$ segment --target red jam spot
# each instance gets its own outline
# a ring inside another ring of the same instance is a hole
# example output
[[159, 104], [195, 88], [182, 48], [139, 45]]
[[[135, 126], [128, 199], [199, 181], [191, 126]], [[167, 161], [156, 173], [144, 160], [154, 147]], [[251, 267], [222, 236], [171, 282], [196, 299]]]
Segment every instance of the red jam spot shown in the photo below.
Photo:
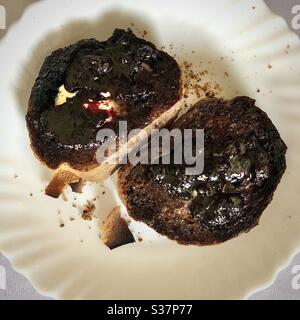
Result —
[[98, 113], [96, 112], [104, 111], [107, 113], [108, 117], [113, 117], [115, 114], [113, 107], [112, 102], [108, 100], [99, 101], [95, 101], [91, 99], [89, 99], [88, 102], [84, 103], [83, 106], [86, 109], [91, 112]]

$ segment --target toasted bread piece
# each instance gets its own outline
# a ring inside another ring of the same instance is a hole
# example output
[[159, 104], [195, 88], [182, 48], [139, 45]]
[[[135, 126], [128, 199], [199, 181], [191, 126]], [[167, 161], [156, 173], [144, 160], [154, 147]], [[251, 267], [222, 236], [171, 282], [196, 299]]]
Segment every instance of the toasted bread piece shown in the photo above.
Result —
[[[128, 131], [132, 129], [163, 126], [171, 119], [180, 107], [176, 104], [181, 96], [181, 74], [179, 66], [174, 59], [166, 53], [156, 48], [152, 43], [137, 37], [130, 31], [116, 29], [112, 36], [108, 40], [101, 42], [94, 39], [82, 40], [65, 48], [56, 50], [45, 60], [31, 93], [26, 119], [31, 141], [31, 146], [38, 159], [49, 168], [54, 170], [54, 177], [47, 189], [55, 196], [69, 183], [67, 178], [63, 187], [63, 177], [69, 177], [75, 175], [83, 180], [98, 181], [104, 180], [116, 169], [116, 165], [109, 163], [98, 163], [96, 156], [97, 149], [102, 145], [104, 141], [98, 141], [96, 136], [99, 129], [112, 129], [117, 135], [119, 121], [127, 121]], [[125, 155], [127, 151], [123, 148], [119, 155]], [[61, 174], [62, 171], [70, 174]], [[131, 142], [136, 144], [136, 139]]]
[[54, 198], [58, 198], [63, 192], [68, 185], [72, 185], [79, 182], [81, 180], [78, 176], [67, 170], [59, 169], [52, 179], [50, 183], [47, 187], [45, 191], [46, 194]]
[[238, 97], [228, 102], [218, 99], [206, 99], [198, 103], [188, 112], [178, 120], [173, 123], [169, 128], [190, 129], [204, 129], [205, 134], [204, 141], [204, 171], [198, 175], [189, 176], [185, 175], [185, 165], [138, 165], [132, 168], [130, 165], [120, 168], [118, 175], [119, 179], [118, 186], [119, 194], [131, 217], [136, 220], [142, 221], [160, 233], [183, 244], [205, 245], [223, 242], [251, 229], [257, 224], [262, 213], [272, 199], [275, 190], [286, 168], [285, 154], [287, 149], [277, 130], [265, 112], [255, 106], [255, 101], [247, 97]]
[[135, 240], [130, 230], [129, 230], [127, 222], [121, 217], [120, 211], [120, 207], [115, 207], [112, 211], [108, 216], [102, 227], [102, 235], [101, 237], [105, 244], [107, 246], [111, 249], [121, 246], [126, 244], [135, 242]]

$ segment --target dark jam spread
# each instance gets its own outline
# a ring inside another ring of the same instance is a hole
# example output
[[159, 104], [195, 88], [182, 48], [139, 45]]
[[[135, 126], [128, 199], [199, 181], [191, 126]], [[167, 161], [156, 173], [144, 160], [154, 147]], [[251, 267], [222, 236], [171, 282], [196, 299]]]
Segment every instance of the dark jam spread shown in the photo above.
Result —
[[246, 97], [238, 97], [229, 102], [216, 99], [208, 99], [198, 103], [194, 108], [172, 125], [171, 129], [204, 129], [204, 169], [202, 173], [197, 175], [186, 175], [185, 165], [139, 165], [133, 168], [121, 169], [121, 182], [130, 215], [136, 219], [144, 221], [159, 232], [183, 243], [205, 244], [224, 241], [242, 232], [250, 229], [257, 224], [261, 213], [271, 200], [275, 189], [286, 167], [285, 158], [286, 147], [275, 127], [265, 113], [254, 105], [254, 101]]
[[94, 102], [88, 102], [88, 108], [83, 107], [86, 102], [86, 95], [84, 91], [80, 91], [74, 98], [68, 99], [65, 104], [48, 109], [43, 112], [40, 118], [41, 123], [46, 128], [49, 139], [50, 137], [62, 144], [69, 145], [84, 145], [94, 140], [98, 128], [100, 128], [104, 125], [105, 121], [108, 117], [107, 111], [98, 109]]
[[[118, 132], [116, 127], [119, 120], [128, 120], [128, 130], [143, 127], [174, 104], [180, 98], [180, 70], [175, 60], [166, 53], [157, 49], [152, 43], [137, 37], [130, 31], [117, 29], [108, 40], [101, 42], [94, 39], [82, 40], [75, 44], [65, 48], [57, 50], [47, 57], [32, 90], [26, 119], [33, 147], [38, 156], [51, 168], [56, 168], [60, 163], [65, 162], [78, 169], [89, 166], [95, 166], [95, 151], [99, 144], [96, 140], [97, 131], [101, 128], [111, 128]], [[67, 98], [61, 105], [55, 105], [55, 99], [61, 86], [74, 95]]]

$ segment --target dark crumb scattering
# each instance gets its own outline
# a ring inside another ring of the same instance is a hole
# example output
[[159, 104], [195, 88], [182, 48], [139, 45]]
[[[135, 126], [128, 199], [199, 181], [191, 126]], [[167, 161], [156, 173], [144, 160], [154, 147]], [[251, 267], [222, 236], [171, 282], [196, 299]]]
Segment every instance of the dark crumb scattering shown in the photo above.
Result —
[[75, 204], [73, 201], [72, 206], [72, 207], [77, 208], [76, 202]]
[[257, 89], [257, 93], [260, 93], [261, 90], [259, 89]]
[[93, 218], [95, 209], [96, 209], [95, 205], [90, 201], [87, 201], [86, 205], [85, 205], [81, 216], [83, 220], [91, 221]]
[[33, 195], [33, 193], [32, 193], [29, 194], [31, 198]]
[[[195, 94], [199, 100], [200, 99], [206, 97], [212, 97], [219, 96], [222, 91], [221, 85], [207, 82], [204, 83], [203, 77], [208, 74], [208, 70], [200, 70], [196, 71], [196, 70], [193, 66], [193, 64], [184, 60], [182, 69], [183, 69], [184, 82], [183, 89], [183, 96], [187, 99], [191, 93], [191, 95]], [[227, 72], [225, 73], [229, 76]]]
[[268, 68], [271, 69], [272, 69], [272, 65], [270, 64], [268, 64]]
[[69, 219], [71, 222], [75, 220], [75, 218], [74, 217], [70, 217]]
[[64, 223], [61, 223], [60, 226], [60, 228], [64, 228], [65, 227]]
[[106, 192], [104, 191], [102, 192], [103, 196]]
[[17, 174], [14, 174], [14, 177], [15, 179], [19, 177], [18, 176]]
[[141, 242], [144, 240], [140, 237], [138, 237], [138, 241]]

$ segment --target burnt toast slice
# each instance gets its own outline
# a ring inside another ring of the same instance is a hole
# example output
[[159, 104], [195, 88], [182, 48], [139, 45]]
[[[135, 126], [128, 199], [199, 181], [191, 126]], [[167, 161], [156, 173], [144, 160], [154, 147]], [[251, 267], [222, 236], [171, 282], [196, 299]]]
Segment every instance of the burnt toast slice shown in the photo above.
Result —
[[205, 245], [223, 242], [251, 229], [257, 225], [264, 210], [269, 204], [286, 168], [285, 156], [287, 148], [279, 133], [265, 112], [255, 106], [255, 101], [247, 97], [237, 97], [230, 101], [226, 101], [219, 99], [206, 99], [199, 102], [183, 116], [170, 125], [169, 129], [204, 129], [204, 171], [198, 175], [185, 175], [185, 164], [177, 165], [173, 164], [167, 165], [160, 164], [146, 165], [139, 164], [134, 167], [128, 165], [121, 168], [118, 173], [118, 188], [119, 194], [128, 211], [129, 215], [134, 219], [145, 223], [159, 233], [177, 241], [182, 244]]
[[[101, 181], [108, 177], [117, 167], [113, 164], [99, 164], [96, 157], [96, 151], [103, 142], [97, 140], [97, 132], [101, 129], [112, 129], [117, 135], [119, 121], [127, 121], [128, 131], [139, 128], [163, 127], [180, 107], [177, 103], [181, 98], [181, 73], [177, 62], [168, 54], [158, 49], [151, 43], [134, 35], [131, 30], [116, 29], [109, 39], [101, 42], [94, 39], [82, 40], [65, 48], [54, 51], [50, 56], [46, 58], [32, 89], [26, 116], [26, 120], [31, 142], [31, 146], [36, 157], [49, 168], [55, 171], [54, 177], [47, 189], [49, 195], [57, 197], [69, 183], [75, 183], [81, 179], [95, 181]], [[125, 148], [119, 151], [121, 155], [126, 154]], [[132, 145], [137, 141], [133, 140]]]

